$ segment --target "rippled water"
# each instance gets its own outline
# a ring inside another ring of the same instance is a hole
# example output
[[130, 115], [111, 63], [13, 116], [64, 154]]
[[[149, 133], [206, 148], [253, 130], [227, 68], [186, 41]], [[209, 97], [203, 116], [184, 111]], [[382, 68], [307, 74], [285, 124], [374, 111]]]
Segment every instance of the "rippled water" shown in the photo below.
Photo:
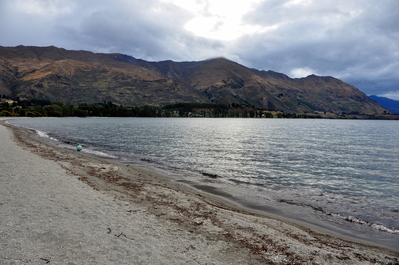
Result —
[[68, 118], [47, 118], [14, 120], [10, 123], [39, 130], [44, 135], [74, 146], [78, 143], [84, 145], [84, 151], [116, 157], [125, 161], [146, 161], [160, 167], [185, 172], [192, 172], [205, 178], [217, 179], [218, 187], [238, 187], [247, 198], [252, 196], [257, 202], [279, 201], [311, 208], [331, 217], [349, 220], [389, 234], [399, 234], [399, 123], [395, 121], [353, 120], [260, 119], [207, 119], [163, 118], [94, 118], [90, 119]]

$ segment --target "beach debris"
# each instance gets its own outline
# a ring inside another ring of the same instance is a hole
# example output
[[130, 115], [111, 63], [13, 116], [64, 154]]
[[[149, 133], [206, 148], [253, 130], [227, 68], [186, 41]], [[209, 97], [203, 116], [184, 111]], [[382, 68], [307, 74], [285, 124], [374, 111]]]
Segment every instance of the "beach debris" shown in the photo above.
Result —
[[198, 226], [204, 224], [204, 222], [202, 221], [197, 221], [193, 223], [195, 224], [194, 225]]
[[126, 239], [133, 240], [135, 239], [128, 237], [122, 232], [118, 235], [117, 234], [113, 235], [119, 238], [122, 236], [126, 238]]
[[50, 259], [44, 258], [39, 258], [42, 260], [46, 262], [46, 264], [48, 264], [52, 261]]
[[78, 145], [77, 147], [77, 151], [81, 151], [83, 149], [81, 145]]

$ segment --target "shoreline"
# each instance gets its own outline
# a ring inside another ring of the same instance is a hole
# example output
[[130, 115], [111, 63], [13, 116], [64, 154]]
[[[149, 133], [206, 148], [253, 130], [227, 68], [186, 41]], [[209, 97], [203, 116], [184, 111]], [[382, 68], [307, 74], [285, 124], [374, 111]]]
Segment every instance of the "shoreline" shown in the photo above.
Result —
[[[84, 148], [81, 153], [98, 158], [108, 160], [114, 163], [141, 167], [157, 171], [157, 174], [166, 177], [168, 183], [172, 183], [186, 184], [181, 188], [204, 192], [206, 196], [213, 196], [217, 200], [222, 200], [226, 203], [233, 203], [232, 208], [236, 209], [239, 208], [252, 213], [256, 213], [302, 225], [313, 230], [319, 231], [349, 240], [369, 244], [373, 244], [399, 251], [399, 236], [394, 228], [373, 223], [368, 222], [349, 215], [340, 215], [333, 211], [315, 206], [311, 203], [301, 203], [301, 200], [280, 200], [277, 198], [270, 200], [263, 201], [263, 195], [257, 190], [246, 189], [241, 185], [232, 185], [223, 181], [223, 177], [208, 173], [210, 170], [194, 170], [166, 166], [151, 160], [141, 159], [136, 158], [130, 159], [126, 159], [123, 155], [119, 157], [114, 156], [106, 151], [99, 149]], [[78, 143], [71, 138], [65, 142], [61, 139], [55, 139], [51, 137], [45, 132], [33, 129], [35, 139], [42, 141], [57, 148], [61, 147], [70, 150], [75, 150]]]
[[[23, 129], [7, 126], [11, 128], [18, 143], [25, 150], [59, 167], [71, 178], [89, 185], [94, 194], [104, 194], [122, 204], [127, 203], [135, 208], [142, 209], [146, 214], [146, 218], [151, 218], [172, 230], [179, 229], [197, 237], [201, 237], [205, 245], [216, 242], [223, 247], [235, 250], [229, 252], [230, 258], [219, 252], [213, 254], [219, 261], [212, 264], [244, 264], [243, 259], [250, 264], [306, 263], [323, 264], [362, 264], [369, 262], [384, 264], [398, 264], [399, 252], [382, 247], [341, 239], [330, 234], [307, 228], [301, 225], [249, 212], [210, 195], [190, 188], [182, 183], [172, 183], [159, 172], [144, 167], [124, 165], [48, 145], [32, 138], [32, 134]], [[190, 251], [199, 253], [201, 248], [193, 245], [201, 243], [194, 240]], [[130, 237], [123, 233], [119, 237]], [[176, 261], [164, 264], [176, 264]], [[0, 125], [0, 130], [6, 127]], [[158, 238], [162, 242], [164, 238]]]

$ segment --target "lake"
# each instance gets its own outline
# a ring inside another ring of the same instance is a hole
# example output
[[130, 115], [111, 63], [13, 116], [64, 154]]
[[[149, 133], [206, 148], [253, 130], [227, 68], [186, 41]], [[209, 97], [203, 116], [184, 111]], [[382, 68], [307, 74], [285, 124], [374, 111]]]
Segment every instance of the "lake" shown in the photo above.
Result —
[[351, 237], [368, 240], [394, 248], [399, 249], [399, 121], [361, 120], [272, 119], [255, 119], [169, 118], [35, 118], [13, 120], [8, 123], [36, 130], [43, 137], [55, 141], [64, 148], [76, 149], [77, 144], [83, 145], [83, 152], [117, 160], [123, 163], [142, 164], [170, 171], [181, 182], [212, 192], [221, 195], [246, 207], [311, 224]]

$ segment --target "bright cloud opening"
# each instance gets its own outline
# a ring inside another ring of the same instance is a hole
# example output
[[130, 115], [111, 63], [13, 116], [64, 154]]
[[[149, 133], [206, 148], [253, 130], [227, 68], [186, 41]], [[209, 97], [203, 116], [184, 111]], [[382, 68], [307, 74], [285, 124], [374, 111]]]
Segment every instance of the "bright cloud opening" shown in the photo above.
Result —
[[302, 67], [304, 68], [296, 68], [290, 71], [290, 76], [294, 78], [299, 78], [308, 76], [314, 74], [316, 74], [314, 70], [310, 68], [306, 67]]
[[232, 2], [225, 0], [202, 1], [190, 0], [162, 0], [165, 2], [170, 3], [187, 10], [193, 15], [192, 19], [185, 25], [185, 29], [197, 36], [219, 40], [223, 40], [227, 41], [236, 39], [246, 34], [251, 34], [271, 30], [274, 28], [264, 28], [260, 26], [250, 25], [246, 24], [242, 21], [242, 17], [253, 9], [256, 4], [263, 0], [245, 0]]

